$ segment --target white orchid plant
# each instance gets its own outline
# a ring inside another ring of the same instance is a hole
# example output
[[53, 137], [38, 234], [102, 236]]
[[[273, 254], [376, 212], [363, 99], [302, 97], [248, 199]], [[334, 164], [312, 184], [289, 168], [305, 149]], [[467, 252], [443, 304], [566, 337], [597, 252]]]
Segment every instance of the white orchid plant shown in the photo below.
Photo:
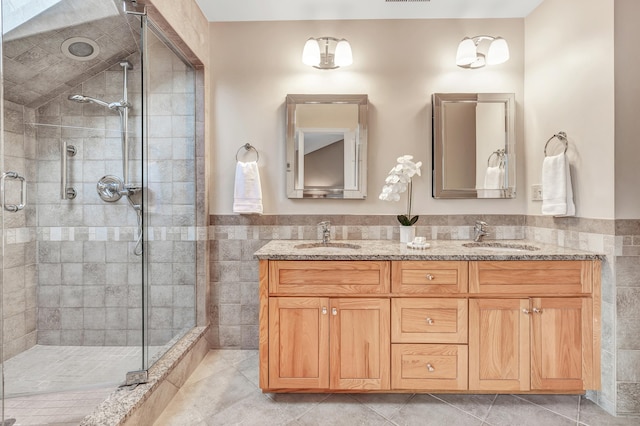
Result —
[[412, 194], [412, 178], [416, 175], [421, 176], [421, 170], [422, 162], [413, 163], [413, 155], [404, 155], [397, 158], [397, 164], [391, 169], [380, 194], [379, 199], [386, 201], [399, 201], [401, 193], [408, 191], [407, 208], [407, 215], [398, 215], [397, 218], [401, 225], [406, 226], [411, 226], [417, 222], [420, 216], [411, 216]]

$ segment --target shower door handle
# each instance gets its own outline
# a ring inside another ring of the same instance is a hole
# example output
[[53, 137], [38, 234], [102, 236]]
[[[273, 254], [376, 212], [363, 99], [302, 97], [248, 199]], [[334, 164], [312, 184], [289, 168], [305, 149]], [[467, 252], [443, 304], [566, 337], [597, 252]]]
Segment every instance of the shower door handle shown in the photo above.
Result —
[[[17, 173], [18, 172], [9, 171], [4, 173], [0, 179], [1, 183], [2, 199], [2, 205], [4, 209], [10, 212], [16, 212], [22, 210], [26, 206], [27, 188], [27, 183], [25, 178]], [[6, 204], [6, 194], [5, 185], [7, 179], [18, 180], [21, 182], [21, 199], [20, 204]]]
[[61, 191], [60, 195], [62, 200], [70, 199], [74, 199], [77, 194], [75, 189], [71, 187], [67, 187], [67, 156], [76, 156], [77, 151], [74, 145], [68, 145], [64, 140], [60, 142], [61, 160]]

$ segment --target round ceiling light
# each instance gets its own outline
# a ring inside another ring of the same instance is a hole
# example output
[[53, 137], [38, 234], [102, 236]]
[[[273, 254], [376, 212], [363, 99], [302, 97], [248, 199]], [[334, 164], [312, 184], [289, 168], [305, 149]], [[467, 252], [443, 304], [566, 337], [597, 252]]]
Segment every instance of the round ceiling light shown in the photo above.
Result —
[[73, 37], [64, 41], [61, 46], [61, 52], [66, 56], [72, 59], [80, 61], [87, 61], [95, 58], [100, 53], [100, 49], [97, 43], [93, 40], [83, 37]]

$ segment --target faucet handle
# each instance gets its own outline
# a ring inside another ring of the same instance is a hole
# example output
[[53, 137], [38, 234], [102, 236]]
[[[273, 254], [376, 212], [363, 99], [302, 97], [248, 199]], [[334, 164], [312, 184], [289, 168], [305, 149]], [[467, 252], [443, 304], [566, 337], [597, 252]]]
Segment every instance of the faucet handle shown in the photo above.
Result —
[[480, 229], [484, 230], [485, 227], [488, 226], [488, 223], [479, 220], [475, 222], [476, 227]]
[[319, 223], [316, 225], [322, 227], [323, 231], [329, 229], [331, 224], [330, 221], [323, 221]]

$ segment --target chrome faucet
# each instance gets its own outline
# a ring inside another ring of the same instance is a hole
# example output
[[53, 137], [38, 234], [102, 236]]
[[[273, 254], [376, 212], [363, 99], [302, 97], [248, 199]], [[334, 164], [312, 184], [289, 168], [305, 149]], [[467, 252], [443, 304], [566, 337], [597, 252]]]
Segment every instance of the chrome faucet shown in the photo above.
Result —
[[322, 243], [325, 244], [329, 243], [330, 237], [330, 227], [331, 225], [329, 221], [325, 221], [318, 223], [318, 226], [321, 227], [322, 235]]
[[481, 242], [485, 236], [491, 235], [486, 231], [486, 227], [489, 225], [485, 222], [483, 221], [476, 221], [474, 228], [474, 241], [477, 242]]

